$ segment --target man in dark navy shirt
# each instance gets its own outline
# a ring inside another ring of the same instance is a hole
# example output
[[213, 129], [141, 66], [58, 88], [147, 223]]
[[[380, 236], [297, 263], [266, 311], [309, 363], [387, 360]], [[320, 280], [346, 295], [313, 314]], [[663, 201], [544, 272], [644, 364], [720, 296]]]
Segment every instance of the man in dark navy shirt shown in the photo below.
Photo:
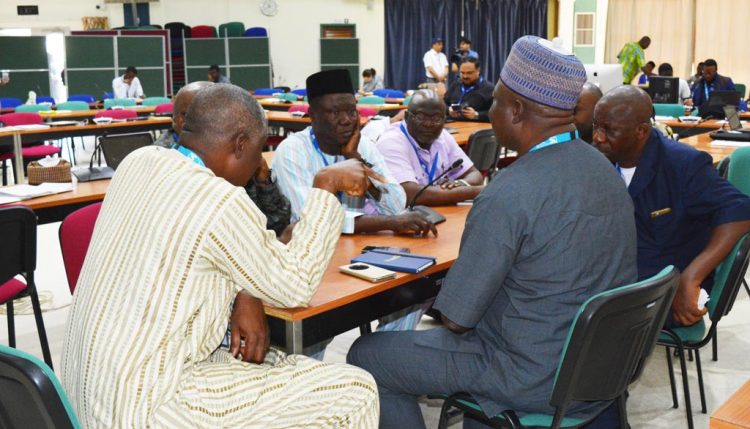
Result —
[[698, 107], [709, 99], [711, 93], [715, 91], [732, 91], [736, 90], [735, 84], [730, 77], [719, 75], [717, 71], [718, 67], [717, 62], [713, 59], [709, 59], [704, 62], [702, 79], [697, 82], [693, 88], [693, 93], [692, 97], [694, 106]]
[[708, 310], [698, 309], [697, 303], [701, 286], [709, 292], [713, 284], [713, 272], [742, 235], [750, 230], [750, 199], [717, 174], [710, 156], [691, 147], [668, 139], [652, 128], [650, 121], [652, 106], [650, 97], [641, 89], [625, 85], [608, 92], [595, 107], [593, 144], [613, 162], [625, 181], [634, 203], [638, 243], [638, 278], [646, 279], [672, 263], [682, 271], [680, 285], [672, 305], [672, 320], [667, 323], [687, 326], [698, 322]]
[[494, 87], [492, 83], [485, 80], [481, 76], [480, 62], [477, 58], [467, 57], [462, 60], [460, 67], [460, 79], [453, 81], [446, 92], [444, 99], [447, 106], [458, 106], [455, 108], [449, 108], [448, 113], [450, 117], [456, 120], [468, 120], [485, 122], [489, 122], [488, 111], [492, 104], [492, 98]]

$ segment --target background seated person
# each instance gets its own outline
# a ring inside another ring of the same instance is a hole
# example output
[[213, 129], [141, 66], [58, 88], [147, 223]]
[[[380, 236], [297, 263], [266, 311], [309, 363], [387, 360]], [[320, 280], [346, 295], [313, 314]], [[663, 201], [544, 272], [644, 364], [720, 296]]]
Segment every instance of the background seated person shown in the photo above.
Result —
[[640, 76], [638, 81], [638, 85], [649, 85], [649, 76], [655, 76], [654, 70], [656, 66], [655, 62], [649, 60], [644, 66], [642, 70], [642, 74]]
[[704, 63], [702, 79], [697, 82], [693, 89], [693, 106], [698, 107], [710, 98], [710, 94], [715, 91], [732, 91], [736, 90], [735, 84], [730, 77], [719, 75], [717, 62], [713, 59], [707, 59]]
[[124, 75], [114, 79], [112, 83], [114, 98], [120, 99], [121, 98], [145, 98], [145, 95], [138, 77], [137, 76], [137, 69], [133, 66], [128, 66]]
[[371, 164], [373, 169], [388, 181], [378, 185], [383, 189], [380, 201], [367, 197], [361, 210], [348, 212], [349, 220], [344, 226], [345, 233], [391, 230], [397, 233], [424, 235], [431, 230], [435, 232], [434, 226], [422, 216], [412, 212], [403, 212], [406, 201], [404, 190], [393, 177], [381, 155], [372, 141], [360, 135], [359, 120], [351, 78], [346, 70], [336, 69], [316, 73], [307, 78], [306, 85], [310, 107], [308, 112], [312, 122], [310, 127], [289, 136], [278, 146], [273, 161], [273, 174], [282, 193], [290, 200], [292, 208], [292, 222], [296, 222], [310, 192], [313, 179], [316, 173], [327, 166], [348, 159], [364, 160]]
[[420, 90], [413, 94], [404, 121], [388, 129], [378, 142], [377, 147], [395, 178], [403, 187], [406, 193], [406, 199], [409, 203], [419, 190], [443, 173], [458, 159], [463, 159], [462, 165], [447, 175], [444, 181], [427, 188], [416, 201], [416, 204], [429, 205], [444, 205], [472, 199], [482, 191], [484, 178], [449, 133], [443, 129], [445, 105], [432, 90]]
[[229, 79], [221, 73], [221, 69], [218, 65], [214, 64], [209, 67], [208, 74], [208, 80], [214, 83], [231, 83]]
[[623, 85], [608, 92], [594, 108], [594, 145], [615, 164], [627, 187], [634, 204], [638, 246], [638, 280], [650, 277], [667, 265], [674, 265], [681, 270], [680, 284], [672, 304], [672, 316], [667, 325], [691, 325], [700, 320], [707, 310], [696, 308], [701, 287], [710, 292], [713, 285], [713, 272], [741, 236], [750, 229], [750, 199], [718, 175], [708, 154], [667, 138], [651, 126], [652, 101], [642, 89]]
[[592, 142], [593, 126], [593, 117], [594, 107], [601, 98], [603, 94], [599, 87], [590, 82], [584, 84], [581, 94], [576, 105], [574, 113], [574, 121], [579, 134], [580, 139], [590, 144]]
[[481, 75], [480, 63], [477, 58], [467, 57], [462, 62], [460, 66], [460, 79], [453, 81], [448, 88], [444, 98], [447, 106], [457, 105], [461, 106], [458, 111], [451, 108], [448, 113], [451, 118], [458, 120], [469, 120], [485, 122], [489, 122], [487, 114], [492, 102], [493, 84], [485, 80]]
[[[679, 84], [678, 95], [679, 103], [683, 103], [690, 106], [692, 105], [691, 91], [688, 82], [681, 78], [679, 78]], [[669, 77], [673, 77], [673, 67], [668, 63], [663, 63], [658, 67], [658, 72], [659, 76]]]
[[362, 80], [363, 82], [361, 90], [359, 91], [361, 95], [362, 94], [371, 93], [377, 89], [384, 89], [384, 84], [382, 78], [376, 74], [375, 68], [370, 68], [366, 69], [362, 72]]

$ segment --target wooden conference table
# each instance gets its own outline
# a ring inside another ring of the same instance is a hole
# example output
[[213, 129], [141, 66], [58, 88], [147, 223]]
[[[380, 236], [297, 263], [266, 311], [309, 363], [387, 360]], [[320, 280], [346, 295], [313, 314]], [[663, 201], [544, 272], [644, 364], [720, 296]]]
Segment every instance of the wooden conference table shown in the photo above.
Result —
[[713, 145], [711, 144], [712, 140], [707, 133], [704, 133], [685, 138], [680, 138], [680, 142], [691, 146], [698, 150], [708, 153], [713, 159], [713, 163], [716, 165], [731, 154], [737, 147], [735, 146], [725, 146]]
[[[439, 235], [419, 238], [383, 233], [363, 235], [342, 235], [319, 288], [308, 307], [303, 308], [283, 309], [270, 306], [265, 307], [271, 333], [272, 343], [292, 353], [301, 353], [303, 348], [319, 343], [361, 325], [436, 296], [447, 270], [457, 258], [461, 235], [470, 206], [448, 206], [435, 208], [448, 219], [438, 226]], [[399, 273], [395, 279], [379, 283], [373, 283], [343, 274], [338, 272], [338, 267], [349, 263], [367, 245], [406, 247], [416, 254], [425, 254], [437, 257], [437, 264], [419, 274]], [[33, 209], [39, 218], [39, 223], [59, 221], [75, 209], [104, 199], [110, 180], [78, 183], [75, 191], [28, 200], [20, 203]], [[274, 153], [264, 153], [264, 158], [270, 160]]]
[[750, 429], [750, 381], [748, 381], [711, 415], [709, 429]]

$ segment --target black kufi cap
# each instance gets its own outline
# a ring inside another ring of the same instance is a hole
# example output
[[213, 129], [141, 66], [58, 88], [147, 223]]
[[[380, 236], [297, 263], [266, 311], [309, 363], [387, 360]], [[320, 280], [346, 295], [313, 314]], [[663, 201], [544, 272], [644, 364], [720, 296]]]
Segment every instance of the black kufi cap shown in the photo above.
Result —
[[306, 80], [306, 85], [308, 101], [327, 94], [336, 94], [343, 93], [354, 94], [354, 89], [350, 74], [346, 69], [333, 69], [316, 73], [309, 76]]

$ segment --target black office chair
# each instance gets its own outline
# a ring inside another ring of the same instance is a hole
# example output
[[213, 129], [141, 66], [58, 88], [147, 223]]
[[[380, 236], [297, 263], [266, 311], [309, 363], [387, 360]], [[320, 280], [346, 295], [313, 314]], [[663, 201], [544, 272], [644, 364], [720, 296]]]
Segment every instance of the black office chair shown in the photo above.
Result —
[[665, 320], [679, 282], [679, 271], [671, 265], [650, 279], [597, 294], [582, 304], [570, 328], [555, 378], [550, 403], [555, 409], [555, 415], [531, 414], [517, 415], [523, 410], [508, 410], [496, 416], [488, 417], [468, 393], [452, 394], [443, 404], [439, 428], [446, 429], [448, 412], [453, 407], [495, 428], [570, 428], [583, 426], [592, 420], [564, 416], [572, 401], [618, 401], [620, 408], [621, 427], [627, 427], [625, 400], [627, 387], [640, 376], [646, 359], [653, 350], [659, 331]]
[[750, 260], [750, 232], [741, 237], [721, 264], [716, 268], [714, 276], [714, 285], [707, 305], [710, 325], [707, 331], [703, 319], [692, 326], [664, 329], [658, 340], [659, 345], [665, 346], [674, 409], [678, 406], [674, 373], [671, 357], [671, 349], [676, 348], [680, 362], [688, 423], [688, 429], [693, 429], [692, 413], [684, 350], [694, 351], [698, 380], [702, 413], [707, 413], [706, 403], [699, 349], [703, 347], [715, 337], [717, 326], [722, 317], [728, 314], [742, 285]]
[[0, 427], [7, 428], [22, 428], [77, 429], [81, 426], [65, 393], [59, 381], [51, 369], [38, 359], [31, 355], [10, 347], [0, 345]]
[[[0, 237], [3, 237], [3, 244], [0, 248], [0, 290], [0, 296], [4, 297], [0, 303], [5, 303], [7, 310], [9, 345], [15, 347], [15, 333], [13, 300], [23, 297], [30, 296], [44, 359], [47, 364], [52, 368], [52, 362], [50, 353], [39, 300], [34, 279], [34, 272], [36, 265], [36, 239], [37, 223], [36, 216], [32, 210], [23, 206], [14, 206], [0, 209]], [[18, 275], [22, 275], [25, 280], [25, 288], [22, 281], [14, 279]]]
[[468, 140], [467, 147], [467, 154], [474, 166], [490, 181], [496, 170], [499, 153], [499, 146], [496, 140], [495, 135], [492, 129], [477, 130], [471, 134]]

